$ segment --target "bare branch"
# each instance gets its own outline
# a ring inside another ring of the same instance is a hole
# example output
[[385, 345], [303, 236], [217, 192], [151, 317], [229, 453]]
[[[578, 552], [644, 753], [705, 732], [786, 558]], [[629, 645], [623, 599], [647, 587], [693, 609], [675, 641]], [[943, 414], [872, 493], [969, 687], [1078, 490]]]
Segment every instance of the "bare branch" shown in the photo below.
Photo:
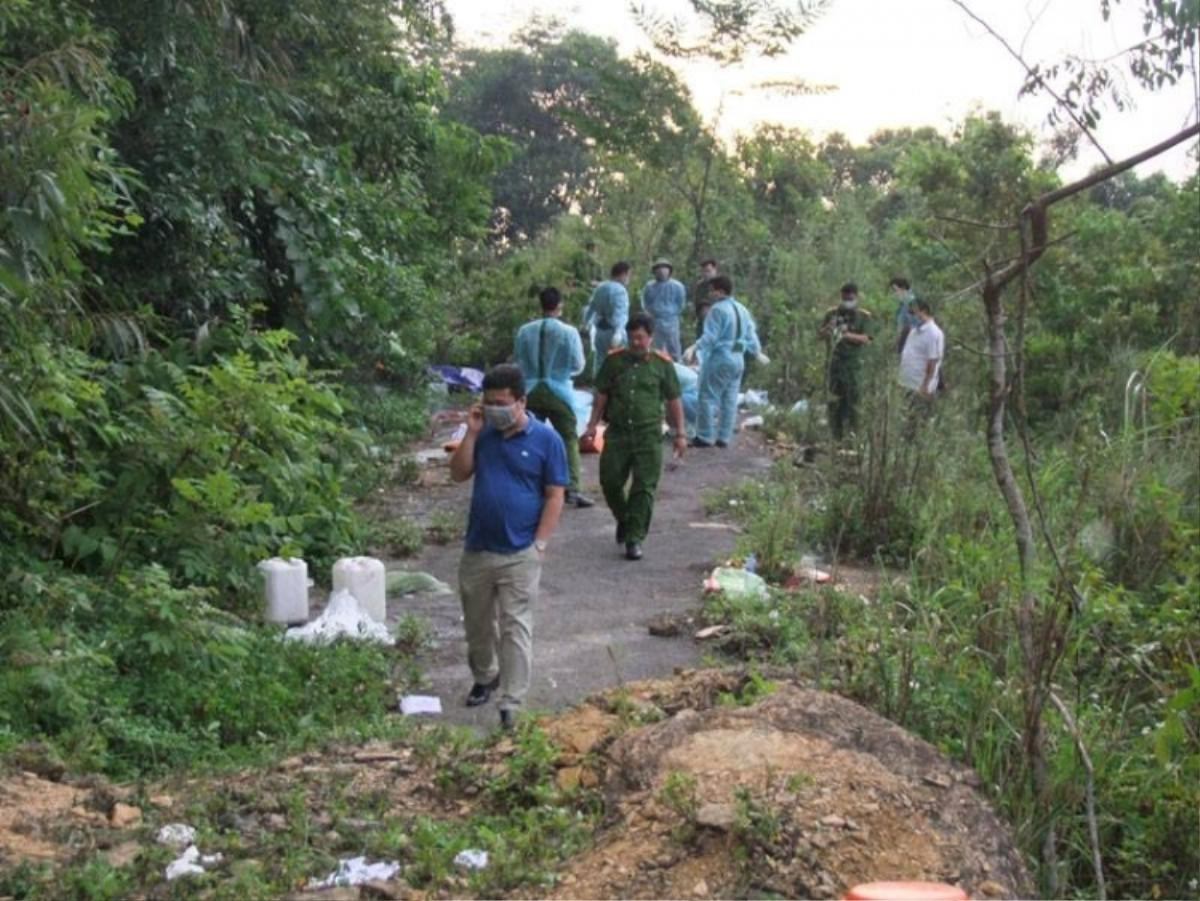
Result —
[[998, 271], [990, 273], [990, 281], [1001, 288], [1039, 258], [1050, 245], [1047, 236], [1047, 210], [1049, 206], [1082, 192], [1172, 148], [1200, 134], [1200, 123], [1194, 125], [1131, 157], [1098, 170], [1083, 178], [1042, 195], [1022, 211], [1021, 217], [1028, 220], [1032, 226], [1032, 241], [1027, 252]]
[[983, 19], [961, 0], [949, 0], [968, 16], [982, 26], [1025, 70], [1027, 77], [1033, 79], [1046, 90], [1067, 114], [1103, 157], [1107, 163], [1111, 164], [1112, 160], [1083, 120], [1077, 114], [1070, 104], [1053, 89], [1025, 60], [1019, 52], [1010, 45], [1006, 39], [997, 32]]

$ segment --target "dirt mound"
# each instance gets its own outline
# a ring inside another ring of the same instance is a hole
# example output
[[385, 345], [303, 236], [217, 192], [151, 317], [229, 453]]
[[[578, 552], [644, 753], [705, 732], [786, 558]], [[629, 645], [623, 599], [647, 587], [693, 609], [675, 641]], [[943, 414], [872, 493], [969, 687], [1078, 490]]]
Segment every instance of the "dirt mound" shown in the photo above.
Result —
[[[1009, 833], [977, 791], [973, 772], [944, 758], [935, 748], [848, 700], [786, 684], [749, 706], [729, 706], [749, 688], [746, 677], [727, 672], [700, 672], [677, 680], [643, 683], [591, 701], [591, 705], [639, 711], [658, 710], [668, 719], [626, 731], [606, 748], [604, 781], [610, 823], [591, 851], [569, 862], [554, 897], [698, 897], [770, 892], [790, 897], [838, 897], [853, 884], [879, 880], [926, 880], [958, 884], [973, 897], [1029, 897], [1032, 888]], [[573, 717], [596, 717], [584, 708], [557, 721], [557, 730], [568, 731]]]
[[[1033, 890], [1006, 829], [979, 794], [974, 774], [882, 718], [838, 697], [729, 670], [702, 670], [610, 691], [540, 723], [553, 745], [554, 777], [566, 801], [604, 797], [604, 822], [589, 849], [569, 859], [537, 890], [526, 884], [510, 891], [526, 898], [532, 890], [555, 898], [784, 896], [837, 898], [852, 884], [889, 878], [955, 882], [975, 898], [1029, 897]], [[179, 779], [157, 786], [115, 786], [88, 779], [69, 785], [21, 772], [0, 781], [0, 869], [27, 860], [67, 864], [100, 851], [116, 867], [141, 859], [148, 886], [158, 883], [169, 853], [152, 842], [157, 827], [207, 811], [208, 842], [230, 859], [212, 878], [234, 880], [236, 867], [262, 867], [303, 827], [312, 858], [292, 876], [300, 882], [325, 873], [336, 859], [361, 853], [366, 835], [385, 857], [395, 853], [394, 837], [418, 821], [462, 822], [486, 808], [485, 791], [519, 753], [518, 737], [504, 736], [482, 746], [447, 743], [422, 729], [408, 742], [333, 745], [261, 768], [216, 777]], [[407, 873], [386, 887], [364, 888], [361, 897], [443, 898], [471, 894], [462, 874], [415, 891]], [[357, 897], [353, 888], [302, 894], [313, 898]]]

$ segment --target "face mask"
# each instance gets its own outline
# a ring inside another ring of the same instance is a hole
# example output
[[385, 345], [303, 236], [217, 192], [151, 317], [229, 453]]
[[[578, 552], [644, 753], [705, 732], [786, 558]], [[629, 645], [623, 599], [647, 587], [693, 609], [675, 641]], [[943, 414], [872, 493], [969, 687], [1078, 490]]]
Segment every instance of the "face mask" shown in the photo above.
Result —
[[842, 298], [841, 303], [841, 308], [848, 310], [852, 310], [857, 308], [858, 302], [857, 298]]
[[499, 431], [506, 431], [517, 424], [518, 416], [516, 403], [511, 405], [485, 405], [484, 410], [484, 417], [486, 422]]

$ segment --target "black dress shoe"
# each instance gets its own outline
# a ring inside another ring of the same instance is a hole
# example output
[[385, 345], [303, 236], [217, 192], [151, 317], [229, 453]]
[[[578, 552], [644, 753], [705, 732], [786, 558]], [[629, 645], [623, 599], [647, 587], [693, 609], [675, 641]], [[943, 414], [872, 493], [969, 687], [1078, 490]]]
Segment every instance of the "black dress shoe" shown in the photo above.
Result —
[[643, 556], [641, 545], [637, 542], [627, 542], [625, 545], [625, 557], [629, 560], [641, 560]]
[[515, 727], [515, 716], [514, 711], [507, 709], [503, 709], [499, 711], [500, 728], [504, 731], [512, 731]]
[[730, 445], [727, 444], [729, 443], [722, 440], [717, 440], [715, 443], [715, 447], [720, 448], [726, 448]]
[[619, 522], [616, 527], [615, 538], [616, 536], [616, 543], [620, 544], [624, 543], [625, 531], [624, 523]]
[[691, 446], [695, 448], [709, 448], [713, 446], [711, 443], [698, 437], [692, 439]]
[[473, 707], [485, 704], [490, 698], [493, 692], [499, 687], [500, 682], [499, 675], [493, 680], [487, 684], [476, 683], [473, 685], [467, 696], [465, 703], [467, 707]]
[[585, 495], [578, 492], [569, 492], [566, 496], [566, 504], [574, 506], [578, 508], [588, 508], [595, 505], [595, 501]]

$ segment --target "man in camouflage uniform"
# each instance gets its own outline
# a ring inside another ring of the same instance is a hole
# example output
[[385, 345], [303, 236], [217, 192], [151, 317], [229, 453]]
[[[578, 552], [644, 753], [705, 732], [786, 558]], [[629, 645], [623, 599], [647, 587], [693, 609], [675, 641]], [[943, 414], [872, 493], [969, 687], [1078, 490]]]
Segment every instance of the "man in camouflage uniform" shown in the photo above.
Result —
[[718, 263], [712, 258], [704, 260], [700, 264], [701, 275], [692, 288], [692, 298], [696, 322], [696, 340], [700, 338], [703, 332], [704, 319], [713, 302], [709, 292], [711, 280], [718, 274]]
[[[599, 465], [603, 493], [616, 521], [616, 541], [624, 544], [626, 559], [639, 560], [643, 555], [641, 545], [649, 529], [663, 458], [662, 428], [664, 403], [675, 431], [674, 458], [682, 458], [687, 443], [679, 382], [670, 356], [651, 350], [654, 318], [643, 312], [634, 314], [627, 324], [628, 346], [610, 352], [598, 373], [592, 414], [584, 437], [594, 437], [600, 419], [609, 421]], [[625, 486], [633, 478], [627, 494]]]
[[829, 419], [834, 439], [841, 442], [848, 428], [852, 432], [857, 429], [858, 419], [857, 413], [862, 349], [872, 341], [874, 326], [871, 313], [858, 307], [858, 292], [855, 284], [848, 283], [842, 286], [840, 306], [827, 310], [818, 333], [829, 343], [828, 369]]

